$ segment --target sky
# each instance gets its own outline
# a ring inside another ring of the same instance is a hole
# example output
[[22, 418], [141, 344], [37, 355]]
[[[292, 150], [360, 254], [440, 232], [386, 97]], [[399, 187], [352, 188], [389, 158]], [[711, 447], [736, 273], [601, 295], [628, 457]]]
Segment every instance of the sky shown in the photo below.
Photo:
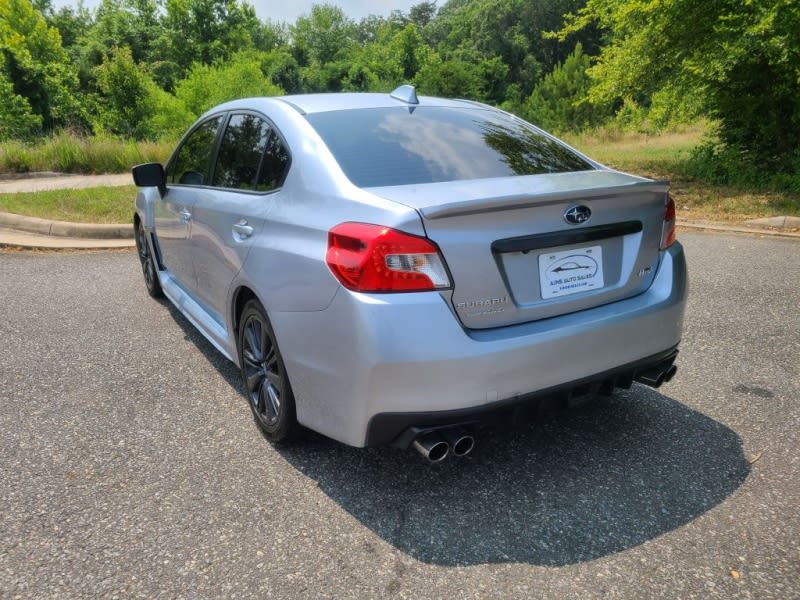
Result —
[[[298, 16], [309, 14], [313, 3], [324, 3], [323, 0], [246, 0], [253, 5], [259, 18], [263, 20], [269, 19], [276, 22], [294, 23]], [[337, 5], [344, 11], [347, 16], [357, 21], [371, 14], [386, 16], [393, 10], [397, 9], [407, 13], [410, 8], [423, 0], [328, 0], [328, 3]], [[77, 6], [79, 0], [53, 0], [53, 6], [57, 8], [64, 6]], [[99, 0], [84, 0], [84, 5], [88, 8], [92, 9], [97, 7]]]

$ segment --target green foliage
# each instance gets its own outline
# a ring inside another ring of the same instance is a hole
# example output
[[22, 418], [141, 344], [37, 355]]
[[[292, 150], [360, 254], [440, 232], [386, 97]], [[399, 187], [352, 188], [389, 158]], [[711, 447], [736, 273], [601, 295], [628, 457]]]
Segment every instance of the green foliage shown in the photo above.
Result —
[[590, 24], [597, 24], [610, 32], [610, 42], [603, 49], [598, 63], [589, 71], [595, 83], [590, 92], [591, 99], [609, 101], [630, 98], [639, 105], [651, 104], [651, 112], [659, 122], [685, 121], [702, 115], [717, 120], [720, 140], [728, 147], [724, 155], [743, 164], [749, 163], [771, 171], [797, 172], [796, 150], [800, 145], [800, 4], [792, 0], [718, 0], [710, 3], [691, 0], [590, 0], [571, 20], [561, 34], [577, 31]]
[[580, 42], [572, 54], [568, 56], [563, 65], [558, 65], [539, 83], [530, 96], [524, 109], [526, 118], [546, 129], [557, 132], [570, 131], [580, 131], [588, 127], [598, 125], [607, 119], [609, 111], [589, 102], [586, 96], [591, 83], [587, 71], [590, 65], [590, 58], [583, 53]]
[[331, 4], [314, 4], [308, 17], [302, 16], [298, 18], [292, 30], [295, 53], [301, 65], [313, 64], [325, 65], [348, 53], [355, 43], [355, 24], [344, 13], [340, 8]]
[[415, 78], [415, 84], [419, 86], [421, 92], [427, 95], [433, 95], [449, 97], [456, 97], [479, 100], [483, 98], [483, 81], [479, 66], [471, 62], [456, 60], [443, 61], [439, 56], [434, 54], [422, 67]]
[[[779, 190], [800, 194], [800, 158], [800, 150], [793, 152], [787, 160], [790, 168], [777, 172], [766, 169], [760, 161], [754, 161], [751, 156], [731, 145], [726, 145], [707, 141], [694, 149], [684, 168], [686, 174], [699, 180], [713, 184], [735, 186], [743, 189], [760, 190]], [[800, 212], [800, 206], [795, 206], [794, 212]]]
[[160, 35], [157, 45], [160, 50], [162, 57], [186, 69], [197, 63], [208, 65], [226, 59], [239, 50], [253, 48], [256, 42], [264, 44], [268, 34], [256, 16], [254, 8], [249, 4], [235, 0], [165, 0], [166, 14], [161, 20]]
[[301, 90], [301, 74], [299, 65], [293, 55], [285, 48], [276, 48], [263, 55], [261, 67], [262, 72], [268, 75], [273, 84], [282, 89], [288, 94], [296, 93]]
[[42, 14], [35, 9], [29, 0], [0, 0], [0, 73], [3, 81], [12, 83], [13, 90], [9, 91], [5, 84], [2, 97], [10, 102], [8, 111], [21, 116], [25, 122], [21, 127], [22, 132], [31, 133], [36, 119], [29, 116], [34, 115], [41, 119], [41, 125], [46, 128], [65, 125], [82, 126], [86, 121], [79, 101], [76, 97], [77, 87], [77, 78], [66, 53], [62, 47], [58, 30], [48, 26]]
[[197, 63], [191, 69], [187, 77], [176, 86], [176, 97], [191, 114], [198, 116], [214, 106], [226, 101], [245, 97], [282, 95], [283, 91], [266, 77], [261, 70], [262, 64], [266, 59], [264, 53], [246, 51], [231, 55], [229, 60], [212, 65]]
[[7, 78], [4, 73], [0, 72], [0, 141], [15, 139], [26, 139], [32, 137], [41, 129], [42, 117], [33, 113], [30, 105], [26, 98], [15, 94], [13, 85]]
[[155, 0], [102, 0], [95, 14], [95, 22], [80, 41], [90, 65], [100, 65], [104, 59], [110, 58], [115, 47], [128, 47], [133, 59], [136, 63], [153, 59], [158, 31], [158, 7]]
[[[573, 45], [560, 43], [556, 40], [544, 37], [542, 33], [549, 30], [562, 28], [564, 14], [582, 6], [583, 2], [579, 0], [450, 0], [443, 5], [437, 16], [425, 29], [426, 36], [443, 56], [479, 61], [496, 57], [507, 67], [508, 83], [515, 85], [520, 94], [526, 98], [543, 75], [549, 72], [572, 51]], [[588, 28], [572, 38], [574, 42], [583, 42], [585, 47], [594, 49], [597, 45], [597, 32]], [[504, 99], [494, 94], [494, 99], [499, 102]]]
[[104, 57], [102, 65], [96, 68], [97, 83], [101, 99], [99, 125], [113, 133], [137, 139], [152, 137], [153, 132], [149, 130], [149, 121], [155, 113], [155, 85], [152, 80], [134, 61], [131, 50], [127, 46], [122, 48], [114, 48], [110, 59]]
[[174, 146], [175, 140], [170, 138], [157, 143], [149, 142], [136, 142], [105, 135], [86, 137], [66, 132], [62, 132], [50, 137], [41, 139], [34, 143], [26, 143], [17, 141], [4, 143], [0, 147], [0, 172], [54, 171], [84, 173], [127, 172], [133, 165], [145, 162], [164, 162]]

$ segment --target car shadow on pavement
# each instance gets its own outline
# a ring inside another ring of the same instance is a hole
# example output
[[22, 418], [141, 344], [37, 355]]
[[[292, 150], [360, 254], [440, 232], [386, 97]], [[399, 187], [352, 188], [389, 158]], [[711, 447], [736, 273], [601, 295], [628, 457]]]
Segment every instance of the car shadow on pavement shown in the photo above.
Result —
[[[274, 447], [289, 464], [318, 483], [319, 489], [366, 527], [395, 548], [422, 562], [451, 566], [517, 562], [545, 566], [562, 566], [588, 561], [629, 549], [684, 525], [718, 505], [742, 485], [750, 471], [739, 436], [728, 427], [652, 389], [637, 384], [628, 391], [617, 390], [612, 397], [599, 397], [577, 408], [520, 416], [506, 423], [478, 430], [475, 452], [464, 458], [448, 458], [441, 464], [430, 464], [414, 451], [389, 448], [351, 448], [310, 431], [296, 444]], [[218, 352], [175, 308], [165, 301], [177, 324], [232, 387], [242, 392], [238, 369]], [[242, 410], [249, 410], [242, 394]]]
[[588, 561], [632, 548], [692, 521], [726, 499], [744, 482], [750, 471], [739, 436], [729, 428], [649, 388], [637, 385], [610, 398], [599, 398], [581, 407], [479, 432], [477, 449], [468, 457], [431, 465], [411, 450], [349, 448], [313, 434], [300, 445], [278, 449], [288, 462], [307, 476], [317, 481], [320, 489], [356, 519], [398, 550], [426, 563], [448, 566], [515, 562], [546, 566], [561, 566]]

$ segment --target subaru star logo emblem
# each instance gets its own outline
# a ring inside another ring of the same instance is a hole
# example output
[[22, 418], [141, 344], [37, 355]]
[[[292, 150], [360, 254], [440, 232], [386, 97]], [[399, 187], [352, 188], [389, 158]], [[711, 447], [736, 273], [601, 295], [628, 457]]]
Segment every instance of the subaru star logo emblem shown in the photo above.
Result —
[[564, 214], [564, 218], [567, 223], [574, 224], [580, 224], [588, 221], [591, 216], [591, 210], [588, 206], [580, 205], [576, 205], [567, 209]]

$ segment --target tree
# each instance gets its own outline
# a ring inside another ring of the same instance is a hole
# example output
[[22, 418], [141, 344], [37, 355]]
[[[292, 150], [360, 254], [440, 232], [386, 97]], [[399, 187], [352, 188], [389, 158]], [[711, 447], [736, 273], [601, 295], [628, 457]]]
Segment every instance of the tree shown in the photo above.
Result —
[[263, 45], [272, 44], [274, 29], [267, 31], [258, 19], [252, 6], [238, 0], [165, 0], [166, 12], [162, 20], [162, 33], [157, 45], [161, 56], [175, 63], [185, 70], [189, 69], [194, 63], [209, 65], [217, 61], [226, 59], [236, 52], [254, 47], [256, 42]]
[[[0, 0], [0, 73], [4, 81], [12, 85], [11, 91], [5, 83], [3, 97], [10, 102], [9, 109], [18, 114], [38, 115], [45, 130], [67, 125], [82, 127], [86, 122], [84, 112], [76, 96], [78, 85], [77, 76], [68, 56], [62, 47], [58, 30], [48, 26], [41, 12], [35, 10], [30, 0]], [[30, 125], [39, 120], [26, 118], [26, 122]]]
[[349, 19], [339, 7], [329, 4], [313, 4], [310, 15], [299, 17], [292, 29], [293, 40], [296, 51], [299, 55], [298, 61], [305, 66], [315, 61], [319, 66], [334, 61], [339, 57], [350, 51], [353, 46], [356, 32], [355, 24]]
[[507, 68], [506, 79], [500, 89], [487, 90], [487, 94], [495, 101], [503, 101], [506, 85], [512, 85], [521, 98], [526, 98], [540, 79], [566, 58], [577, 42], [583, 43], [584, 49], [596, 47], [596, 29], [589, 27], [570, 38], [569, 43], [545, 37], [544, 32], [562, 27], [564, 14], [582, 6], [584, 0], [449, 0], [440, 9], [435, 19], [424, 28], [423, 35], [446, 60], [456, 59], [474, 62], [498, 57]]
[[1, 71], [0, 73], [0, 142], [15, 139], [23, 139], [31, 137], [40, 130], [42, 123], [42, 117], [32, 112], [31, 107], [27, 99], [16, 94], [13, 85]]
[[265, 77], [261, 69], [265, 57], [261, 53], [250, 50], [232, 55], [228, 60], [219, 62], [213, 65], [195, 64], [185, 79], [178, 83], [175, 95], [195, 118], [212, 107], [226, 101], [244, 97], [281, 95], [285, 92]]
[[429, 61], [422, 67], [415, 78], [415, 82], [419, 87], [421, 92], [427, 95], [431, 95], [479, 100], [483, 98], [483, 80], [478, 66], [473, 63], [459, 60], [451, 60], [443, 62], [438, 55], [433, 55]]
[[590, 67], [590, 58], [583, 53], [580, 43], [562, 65], [557, 65], [553, 71], [545, 76], [532, 92], [526, 104], [524, 118], [546, 129], [558, 132], [571, 131], [578, 131], [588, 126], [598, 124], [609, 116], [609, 112], [601, 107], [593, 105], [586, 99], [591, 82], [586, 70]]
[[775, 171], [796, 169], [800, 159], [800, 41], [800, 4], [793, 0], [713, 0], [706, 2], [691, 0], [589, 0], [585, 8], [572, 15], [561, 36], [596, 24], [610, 32], [610, 43], [602, 49], [598, 63], [589, 71], [594, 82], [589, 98], [606, 102], [629, 98], [643, 98], [651, 103], [651, 114], [663, 121], [686, 120], [702, 115], [718, 120], [720, 140], [744, 160]]
[[110, 58], [104, 57], [102, 64], [95, 69], [101, 101], [100, 108], [99, 124], [103, 129], [107, 129], [114, 133], [138, 139], [157, 137], [157, 133], [149, 130], [149, 120], [155, 113], [154, 82], [134, 61], [131, 49], [126, 46], [122, 48], [114, 48]]
[[408, 19], [419, 28], [424, 27], [434, 19], [437, 10], [435, 1], [424, 1], [412, 6], [409, 12]]

